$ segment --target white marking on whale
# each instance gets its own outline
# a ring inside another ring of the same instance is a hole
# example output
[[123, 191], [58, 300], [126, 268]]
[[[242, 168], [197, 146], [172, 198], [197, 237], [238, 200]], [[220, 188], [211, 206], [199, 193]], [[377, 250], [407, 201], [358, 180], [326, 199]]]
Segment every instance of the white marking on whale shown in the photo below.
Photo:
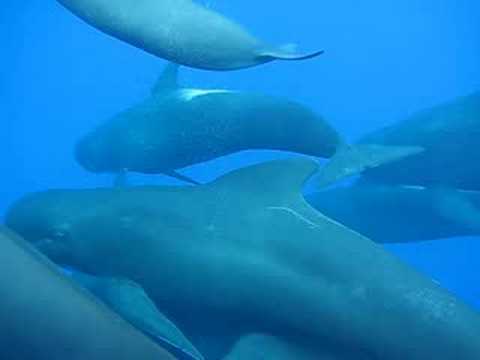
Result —
[[184, 89], [179, 89], [177, 92], [177, 96], [182, 100], [186, 102], [188, 102], [196, 98], [207, 95], [218, 94], [224, 94], [235, 93], [234, 91], [222, 89], [206, 89], [186, 88], [182, 88]]

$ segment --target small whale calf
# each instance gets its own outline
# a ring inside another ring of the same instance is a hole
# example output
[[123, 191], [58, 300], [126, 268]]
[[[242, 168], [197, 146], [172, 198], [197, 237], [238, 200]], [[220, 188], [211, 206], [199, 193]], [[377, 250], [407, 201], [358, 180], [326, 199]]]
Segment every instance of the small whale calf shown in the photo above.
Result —
[[306, 54], [297, 53], [292, 45], [276, 47], [266, 44], [255, 38], [239, 25], [219, 14], [191, 0], [117, 0], [113, 2], [109, 0], [58, 0], [58, 2], [82, 19], [99, 30], [154, 55], [173, 62], [191, 67], [209, 70], [232, 70], [246, 68], [278, 60], [302, 60], [316, 57], [324, 52], [318, 51]]

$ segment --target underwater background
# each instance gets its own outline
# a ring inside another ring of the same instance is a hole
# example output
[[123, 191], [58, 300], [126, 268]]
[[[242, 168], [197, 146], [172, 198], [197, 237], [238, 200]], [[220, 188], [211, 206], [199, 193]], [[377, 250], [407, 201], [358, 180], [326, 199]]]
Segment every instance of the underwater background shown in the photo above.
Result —
[[[244, 25], [256, 35], [272, 43], [296, 42], [305, 50], [325, 48], [325, 56], [300, 64], [277, 63], [237, 72], [213, 72], [182, 69], [182, 83], [191, 86], [246, 90], [287, 97], [305, 104], [323, 116], [342, 134], [352, 141], [370, 131], [402, 119], [416, 111], [480, 90], [480, 1], [471, 0], [339, 1], [236, 1], [215, 0], [202, 2]], [[73, 147], [78, 138], [113, 115], [145, 98], [166, 62], [103, 34], [74, 17], [54, 1], [36, 0], [24, 1], [4, 0], [0, 10], [0, 168], [0, 212], [2, 216], [9, 205], [25, 193], [52, 188], [80, 188], [112, 184], [112, 176], [91, 174], [80, 168], [73, 158]], [[471, 304], [480, 309], [480, 238], [456, 238], [415, 244], [387, 245], [390, 250], [433, 278]], [[289, 156], [278, 152], [250, 151], [192, 167], [184, 172], [200, 181], [208, 181], [233, 168], [267, 159]], [[168, 177], [133, 175], [134, 183], [176, 183]], [[478, 160], [478, 154], [471, 154], [471, 158], [457, 159], [467, 164]]]

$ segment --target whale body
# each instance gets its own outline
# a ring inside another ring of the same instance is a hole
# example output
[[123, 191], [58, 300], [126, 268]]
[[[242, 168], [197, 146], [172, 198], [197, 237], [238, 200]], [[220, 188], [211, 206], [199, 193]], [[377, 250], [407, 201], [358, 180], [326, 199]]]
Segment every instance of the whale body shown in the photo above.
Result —
[[366, 172], [365, 176], [368, 181], [389, 184], [395, 184], [434, 187], [445, 187], [466, 190], [480, 190], [480, 164], [473, 155], [478, 153], [480, 141], [480, 91], [466, 96], [460, 97], [449, 102], [419, 112], [404, 120], [393, 125], [374, 132], [362, 138], [360, 142], [386, 145], [407, 146], [420, 146], [424, 148], [423, 152], [395, 163], [391, 163]]
[[223, 322], [223, 327], [211, 328], [209, 334], [220, 337], [230, 331], [238, 336], [254, 333], [267, 333], [279, 338], [295, 338], [338, 360], [422, 360], [430, 358], [440, 360], [477, 360], [480, 356], [480, 315], [429, 278], [422, 275], [370, 240], [323, 215], [311, 207], [301, 195], [301, 189], [307, 179], [318, 170], [318, 164], [308, 159], [292, 159], [265, 163], [234, 171], [208, 184], [195, 187], [132, 187], [115, 189], [61, 190], [29, 195], [11, 208], [7, 215], [7, 223], [37, 245], [39, 249], [59, 263], [70, 263], [90, 273], [128, 278], [139, 283], [156, 303], [187, 335], [198, 349], [203, 350], [188, 331], [192, 319], [203, 318], [211, 324]]
[[340, 187], [306, 195], [307, 201], [320, 212], [379, 243], [397, 243], [423, 241], [448, 238], [459, 236], [480, 236], [480, 193], [473, 191], [462, 191], [451, 189], [434, 189], [426, 188], [363, 183], [345, 187]]
[[290, 46], [275, 47], [264, 43], [254, 37], [239, 25], [219, 14], [191, 0], [118, 0], [114, 2], [107, 0], [56, 0], [61, 4], [89, 24], [105, 33], [161, 58], [191, 67], [210, 70], [232, 70], [250, 67], [276, 60], [301, 60], [316, 57], [324, 52], [318, 51], [307, 54], [299, 54]]
[[175, 360], [168, 353], [133, 328], [87, 293], [67, 279], [51, 262], [16, 235], [4, 227], [0, 227], [0, 309], [0, 355], [1, 359], [18, 360], [58, 360], [70, 358], [74, 359], [97, 360], [110, 359], [133, 360], [139, 359], [152, 360]]
[[75, 153], [77, 162], [89, 171], [100, 173], [105, 172], [117, 173], [124, 170], [143, 173], [162, 173], [171, 175], [175, 170], [236, 152], [253, 149], [280, 150], [327, 158], [332, 157], [343, 144], [339, 134], [320, 116], [301, 104], [282, 98], [247, 92], [241, 92], [218, 89], [196, 89], [182, 88], [177, 85], [178, 66], [170, 64], [165, 70], [154, 87], [152, 95], [141, 103], [115, 116], [80, 139], [76, 145]]

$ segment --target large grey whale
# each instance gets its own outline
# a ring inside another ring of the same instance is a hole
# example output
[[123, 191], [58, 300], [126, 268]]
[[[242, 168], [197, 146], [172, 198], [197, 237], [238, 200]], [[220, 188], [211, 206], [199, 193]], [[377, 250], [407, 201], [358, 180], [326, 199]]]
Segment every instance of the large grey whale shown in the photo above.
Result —
[[266, 163], [234, 171], [209, 184], [193, 187], [146, 187], [51, 191], [29, 195], [14, 205], [7, 214], [7, 223], [57, 262], [69, 263], [95, 274], [130, 278], [142, 286], [161, 309], [187, 333], [188, 319], [200, 315], [213, 322], [218, 318], [226, 323], [226, 329], [235, 329], [239, 335], [260, 332], [275, 336], [300, 338], [338, 359], [409, 360], [477, 360], [480, 356], [480, 315], [429, 278], [425, 277], [367, 238], [326, 217], [307, 204], [300, 191], [306, 180], [318, 170], [318, 164], [308, 159], [292, 159]]

